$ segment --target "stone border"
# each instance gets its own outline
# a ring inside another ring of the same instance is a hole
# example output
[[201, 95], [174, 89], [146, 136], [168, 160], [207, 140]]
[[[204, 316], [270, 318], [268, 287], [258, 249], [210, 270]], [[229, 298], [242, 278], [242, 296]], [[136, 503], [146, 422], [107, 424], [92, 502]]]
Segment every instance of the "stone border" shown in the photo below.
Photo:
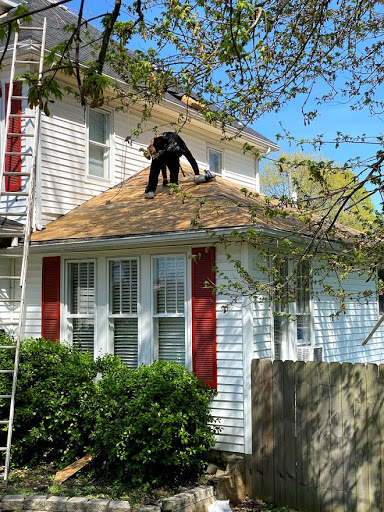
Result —
[[[202, 485], [191, 490], [176, 495], [163, 501], [160, 505], [146, 505], [132, 509], [136, 512], [208, 512], [208, 506], [218, 500], [230, 500], [232, 504], [242, 500], [245, 496], [244, 477], [244, 461], [241, 457], [230, 455], [226, 457], [227, 468], [224, 472], [211, 463], [211, 474], [208, 485]], [[53, 496], [48, 498], [43, 495], [28, 496], [18, 495], [6, 495], [0, 503], [1, 512], [131, 512], [131, 507], [129, 501], [114, 501], [106, 499], [90, 499], [83, 497], [77, 497]]]

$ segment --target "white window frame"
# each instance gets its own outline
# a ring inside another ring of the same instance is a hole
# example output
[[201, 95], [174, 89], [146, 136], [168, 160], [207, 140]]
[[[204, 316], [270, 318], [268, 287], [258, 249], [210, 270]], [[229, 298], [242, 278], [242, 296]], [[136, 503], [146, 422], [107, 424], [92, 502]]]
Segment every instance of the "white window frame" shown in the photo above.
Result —
[[[140, 261], [138, 257], [115, 257], [107, 259], [107, 301], [108, 313], [109, 335], [109, 353], [115, 354], [114, 331], [114, 319], [136, 318], [137, 322], [137, 365], [140, 365], [141, 359], [141, 353], [140, 349], [141, 345], [141, 332], [140, 328], [141, 324], [140, 320], [141, 312], [140, 287]], [[112, 313], [112, 288], [110, 268], [112, 263], [118, 261], [116, 262], [132, 261], [136, 261], [137, 265], [137, 298], [136, 313], [123, 313], [117, 314]]]
[[[158, 332], [156, 319], [163, 318], [184, 318], [184, 337], [185, 341], [184, 350], [184, 366], [189, 367], [190, 363], [190, 359], [188, 351], [189, 344], [188, 343], [189, 336], [188, 325], [188, 301], [187, 299], [189, 291], [187, 284], [188, 270], [187, 265], [187, 261], [185, 253], [172, 253], [168, 254], [157, 254], [151, 256], [151, 314], [152, 336], [152, 361], [159, 360], [159, 349]], [[155, 261], [159, 259], [166, 259], [168, 258], [180, 258], [183, 260], [184, 274], [184, 280], [183, 284], [184, 288], [184, 313], [155, 313]]]
[[[64, 323], [66, 336], [69, 332], [71, 337], [67, 340], [71, 345], [73, 342], [73, 324], [72, 319], [77, 319], [88, 318], [93, 319], [94, 333], [94, 340], [93, 353], [96, 357], [97, 324], [97, 306], [96, 308], [97, 300], [97, 264], [96, 259], [70, 259], [65, 261], [65, 274], [64, 272], [65, 284], [64, 309]], [[74, 314], [69, 312], [69, 302], [71, 294], [72, 283], [68, 280], [71, 274], [69, 270], [71, 264], [78, 264], [80, 263], [92, 263], [94, 266], [94, 295], [93, 312], [86, 314]]]
[[[280, 348], [281, 352], [279, 356], [275, 352], [275, 317], [274, 312], [281, 308], [272, 301], [271, 303], [272, 325], [272, 336], [271, 355], [273, 359], [277, 358], [283, 360], [314, 360], [314, 350], [315, 346], [314, 331], [314, 317], [313, 313], [314, 309], [311, 282], [309, 282], [309, 299], [308, 303], [309, 311], [309, 323], [308, 327], [309, 331], [309, 342], [300, 344], [298, 338], [298, 324], [297, 319], [299, 315], [297, 305], [297, 298], [293, 301], [289, 301], [286, 308], [285, 335]], [[294, 271], [294, 262], [288, 259], [287, 264], [288, 275], [292, 275]], [[297, 294], [297, 286], [295, 282], [295, 288], [294, 293]], [[312, 266], [309, 263], [309, 274]], [[310, 274], [308, 279], [311, 279]]]
[[[88, 108], [86, 114], [86, 178], [92, 180], [92, 181], [109, 182], [113, 181], [114, 157], [114, 133], [113, 128], [114, 124], [113, 111], [105, 108], [98, 108], [92, 109]], [[94, 111], [102, 114], [106, 116], [107, 124], [106, 130], [107, 134], [107, 141], [105, 144], [90, 140], [90, 111]], [[108, 150], [108, 157], [107, 157], [103, 176], [98, 176], [90, 173], [90, 146], [93, 145]]]
[[[224, 160], [225, 154], [223, 149], [211, 145], [207, 145], [207, 165], [210, 171], [220, 176], [224, 176], [225, 162]], [[219, 153], [221, 157], [221, 170], [222, 171], [218, 172], [215, 170], [210, 168], [210, 154], [211, 150], [213, 152]]]

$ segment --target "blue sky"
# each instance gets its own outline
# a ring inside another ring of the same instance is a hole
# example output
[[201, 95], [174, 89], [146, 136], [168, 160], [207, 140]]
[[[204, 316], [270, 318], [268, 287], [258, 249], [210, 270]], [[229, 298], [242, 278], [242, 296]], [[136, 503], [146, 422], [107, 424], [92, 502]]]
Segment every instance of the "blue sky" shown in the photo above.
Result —
[[[349, 105], [335, 101], [331, 104], [324, 105], [319, 108], [320, 115], [308, 126], [304, 125], [301, 109], [302, 102], [299, 97], [284, 107], [277, 113], [271, 113], [258, 120], [252, 127], [256, 130], [276, 142], [276, 133], [282, 133], [281, 123], [286, 130], [297, 139], [307, 138], [311, 139], [322, 133], [328, 141], [332, 141], [338, 131], [351, 136], [357, 136], [364, 133], [369, 137], [375, 137], [384, 133], [384, 117], [370, 115], [367, 109], [362, 111], [351, 111]], [[342, 144], [337, 148], [332, 144], [328, 144], [321, 147], [321, 153], [323, 157], [327, 157], [342, 164], [351, 158], [359, 157], [364, 160], [374, 156], [379, 146], [368, 144]], [[85, 16], [94, 16], [112, 8], [113, 0], [86, 0], [85, 11]], [[289, 144], [288, 141], [279, 140], [278, 143], [282, 149], [287, 152], [301, 151], [301, 149]], [[72, 10], [76, 10], [79, 5], [79, 0], [74, 0], [66, 5]], [[314, 149], [309, 145], [304, 148], [305, 152], [314, 153]], [[374, 205], [379, 209], [379, 198], [374, 198]]]

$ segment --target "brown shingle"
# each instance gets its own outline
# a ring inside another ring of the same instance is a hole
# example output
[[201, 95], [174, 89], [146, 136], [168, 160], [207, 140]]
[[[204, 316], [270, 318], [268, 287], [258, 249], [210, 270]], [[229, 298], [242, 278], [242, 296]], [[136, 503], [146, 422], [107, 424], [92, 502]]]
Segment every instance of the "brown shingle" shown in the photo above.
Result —
[[[180, 174], [179, 182], [188, 199], [179, 194], [169, 195], [160, 182], [154, 200], [144, 199], [144, 191], [148, 177], [148, 168], [128, 179], [124, 182], [89, 200], [67, 214], [48, 224], [45, 230], [34, 232], [32, 242], [42, 242], [58, 240], [105, 238], [166, 233], [192, 230], [191, 220], [196, 216], [196, 209], [199, 202], [204, 201], [204, 205], [200, 210], [200, 222], [206, 228], [219, 228], [258, 225], [290, 232], [293, 228], [305, 231], [295, 216], [268, 218], [264, 216], [265, 197], [261, 195], [250, 200], [240, 186], [218, 177], [211, 182], [195, 185], [193, 179], [193, 172], [187, 165], [183, 165], [185, 177]], [[251, 202], [257, 205], [252, 219], [247, 205]], [[290, 208], [283, 211], [292, 212], [296, 211]]]

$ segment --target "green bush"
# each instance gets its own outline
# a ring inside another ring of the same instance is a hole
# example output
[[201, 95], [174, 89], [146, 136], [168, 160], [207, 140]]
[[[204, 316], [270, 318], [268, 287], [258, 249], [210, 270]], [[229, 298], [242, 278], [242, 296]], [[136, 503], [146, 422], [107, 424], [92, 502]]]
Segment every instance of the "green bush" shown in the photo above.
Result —
[[[96, 455], [93, 465], [93, 470], [108, 477], [120, 477], [129, 478], [136, 484], [147, 482], [159, 484], [196, 477], [202, 468], [206, 451], [213, 446], [216, 429], [210, 425], [212, 421], [209, 406], [215, 392], [202, 384], [185, 368], [175, 363], [157, 362], [150, 366], [130, 369], [117, 357], [107, 355], [94, 362], [90, 354], [82, 352], [76, 348], [41, 340], [23, 340], [21, 347], [14, 427], [12, 455], [13, 463], [19, 465], [32, 465], [43, 462], [53, 462], [63, 466], [89, 453]], [[0, 368], [6, 368], [11, 364], [9, 351], [0, 351]], [[3, 375], [0, 385], [0, 394], [9, 392], [10, 375]], [[7, 418], [9, 401], [0, 400], [0, 415]], [[101, 379], [94, 379], [99, 372], [103, 375]], [[0, 339], [0, 343], [7, 343], [6, 338]]]
[[[42, 462], [53, 462], [64, 464], [72, 462], [89, 450], [89, 436], [93, 428], [89, 416], [89, 404], [94, 400], [95, 390], [93, 379], [97, 373], [97, 366], [90, 353], [83, 353], [77, 349], [39, 339], [41, 340], [24, 340], [21, 345], [16, 399], [12, 453], [12, 463], [23, 465], [32, 465]], [[8, 417], [9, 400], [0, 402], [2, 406], [1, 417]], [[10, 356], [9, 352], [0, 351], [2, 358]], [[8, 384], [3, 380], [1, 385], [9, 388]], [[4, 359], [0, 364], [3, 369], [6, 363]]]
[[213, 419], [210, 413], [209, 406], [215, 391], [201, 384], [195, 375], [182, 366], [171, 362], [155, 362], [151, 366], [130, 370], [123, 366], [106, 373], [98, 383], [98, 397], [95, 404], [96, 429], [92, 435], [93, 449], [103, 461], [102, 469], [108, 474], [119, 477], [128, 476], [135, 483], [151, 482], [158, 484], [194, 477], [200, 472], [204, 463], [204, 453], [214, 445], [214, 428], [209, 425]]

